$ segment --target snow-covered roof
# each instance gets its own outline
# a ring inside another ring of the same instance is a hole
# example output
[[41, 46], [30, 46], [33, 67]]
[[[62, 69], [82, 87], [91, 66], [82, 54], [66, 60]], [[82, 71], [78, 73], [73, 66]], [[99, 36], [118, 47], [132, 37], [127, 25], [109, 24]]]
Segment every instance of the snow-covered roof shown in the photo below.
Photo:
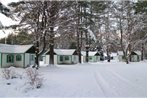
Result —
[[73, 55], [76, 50], [74, 49], [54, 49], [54, 52], [58, 55]]
[[27, 52], [27, 50], [31, 48], [33, 45], [12, 45], [4, 44], [0, 44], [0, 53], [23, 53]]
[[136, 54], [141, 55], [141, 51], [134, 51]]
[[114, 56], [112, 57], [117, 56], [117, 53], [114, 53], [114, 52], [110, 54], [110, 56]]
[[[90, 51], [88, 52], [89, 56], [94, 56], [99, 52], [95, 51]], [[84, 56], [86, 56], [86, 52], [85, 51], [81, 51], [81, 54]]]
[[118, 51], [118, 53], [117, 51], [118, 55], [123, 55], [123, 51]]

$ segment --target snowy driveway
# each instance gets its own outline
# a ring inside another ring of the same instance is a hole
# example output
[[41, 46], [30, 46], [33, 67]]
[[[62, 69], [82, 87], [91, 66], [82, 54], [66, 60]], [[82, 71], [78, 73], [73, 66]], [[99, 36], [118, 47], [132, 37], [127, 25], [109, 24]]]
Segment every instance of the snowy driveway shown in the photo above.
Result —
[[[142, 97], [146, 96], [147, 98], [147, 92], [146, 94], [147, 88], [147, 67], [146, 63], [133, 63], [129, 65], [127, 65], [124, 63], [115, 63], [111, 62], [113, 63], [107, 63], [87, 64], [79, 65], [71, 66], [73, 65], [68, 66], [64, 66], [60, 65], [59, 64], [57, 68], [52, 68], [51, 70], [45, 69], [44, 73], [46, 77], [46, 84], [49, 90], [44, 92], [48, 93], [48, 96], [65, 97], [114, 97]], [[43, 93], [42, 94], [45, 96]]]
[[[112, 97], [147, 97], [147, 92], [146, 94], [147, 88], [147, 62], [135, 63], [134, 63], [127, 65], [124, 63], [115, 62], [107, 63], [108, 62], [102, 63], [103, 62], [99, 63], [93, 64], [71, 65], [59, 65], [56, 67], [51, 68], [49, 67], [44, 67], [39, 70], [44, 78], [44, 84], [42, 88], [41, 89], [31, 90], [25, 93], [21, 91], [17, 90], [13, 93], [19, 92], [18, 96], [31, 97], [101, 97], [105, 98]], [[14, 94], [10, 95], [8, 96], [14, 96], [12, 95]], [[1, 91], [3, 89], [1, 88], [0, 88]], [[13, 89], [9, 90], [12, 91], [12, 90]], [[2, 96], [1, 93], [0, 96]]]

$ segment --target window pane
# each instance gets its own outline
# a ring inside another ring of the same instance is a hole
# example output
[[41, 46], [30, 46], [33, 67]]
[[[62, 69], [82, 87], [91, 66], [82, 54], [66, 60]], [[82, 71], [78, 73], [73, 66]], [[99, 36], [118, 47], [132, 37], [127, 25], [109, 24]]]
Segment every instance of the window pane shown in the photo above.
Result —
[[65, 56], [65, 60], [69, 60], [69, 56]]
[[60, 61], [63, 61], [63, 56], [58, 56], [60, 57]]
[[17, 54], [19, 55], [16, 55], [16, 61], [21, 61], [21, 55]]
[[31, 55], [31, 61], [34, 61], [34, 55]]
[[13, 63], [14, 61], [14, 56], [12, 55], [7, 55], [7, 63]]
[[92, 57], [89, 57], [89, 60], [92, 60]]

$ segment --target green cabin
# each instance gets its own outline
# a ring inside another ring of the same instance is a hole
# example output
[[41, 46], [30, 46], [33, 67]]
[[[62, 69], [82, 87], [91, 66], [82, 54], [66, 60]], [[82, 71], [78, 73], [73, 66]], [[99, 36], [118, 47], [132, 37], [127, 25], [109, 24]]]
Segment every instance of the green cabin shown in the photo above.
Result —
[[[54, 49], [54, 64], [77, 64], [78, 62], [78, 58], [77, 51], [74, 49]], [[50, 51], [48, 50], [45, 54], [45, 64], [49, 64], [49, 60], [50, 56], [48, 55], [50, 55]]]
[[[89, 62], [96, 62], [100, 61], [100, 53], [96, 51], [90, 51], [88, 52], [89, 58]], [[83, 63], [86, 62], [86, 52], [85, 51], [81, 51], [82, 57], [82, 61]]]
[[[130, 62], [139, 62], [141, 59], [141, 51], [132, 51], [130, 55]], [[125, 61], [124, 56], [122, 51], [118, 51], [118, 57], [119, 61]]]
[[130, 61], [133, 62], [137, 62], [141, 61], [141, 51], [135, 51], [131, 52], [130, 58], [131, 56]]
[[22, 67], [24, 68], [28, 66], [29, 65], [30, 65], [34, 64], [35, 60], [35, 47], [32, 45], [14, 45], [4, 44], [0, 44], [0, 67], [3, 68], [9, 67], [11, 66], [18, 67]]

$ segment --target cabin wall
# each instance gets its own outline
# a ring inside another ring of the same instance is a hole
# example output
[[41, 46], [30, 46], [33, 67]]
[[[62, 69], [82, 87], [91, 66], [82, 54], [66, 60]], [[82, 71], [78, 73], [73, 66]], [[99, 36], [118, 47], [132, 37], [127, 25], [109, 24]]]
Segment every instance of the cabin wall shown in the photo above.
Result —
[[1, 66], [1, 62], [2, 64], [1, 60], [2, 62], [1, 54], [0, 52], [0, 68]]
[[49, 64], [49, 57], [50, 59], [49, 55], [45, 55], [45, 64]]
[[84, 63], [84, 56], [81, 56], [81, 62]]
[[139, 61], [141, 61], [141, 55], [139, 55]]
[[21, 61], [16, 61], [16, 56], [17, 54], [14, 54], [14, 66], [17, 67], [23, 67], [24, 63], [23, 65], [24, 59], [24, 54], [18, 54], [20, 55], [21, 55]]
[[123, 61], [123, 58], [122, 57], [124, 56], [120, 55], [118, 57], [119, 61]]
[[100, 56], [94, 56], [94, 62], [96, 62], [100, 61]]
[[[50, 62], [50, 56], [49, 55], [45, 55], [45, 64], [49, 64]], [[57, 64], [57, 55], [54, 55], [54, 64]]]
[[77, 62], [78, 64], [78, 56], [77, 55], [73, 55], [72, 58], [72, 63], [76, 64]]
[[94, 57], [94, 62], [97, 62], [98, 60], [98, 56], [94, 56], [93, 59]]
[[39, 60], [39, 61], [43, 62], [44, 65], [45, 63], [45, 55], [42, 55]]
[[136, 55], [131, 55], [131, 61], [133, 62], [137, 62], [138, 60], [138, 56]]
[[8, 54], [3, 53], [1, 57], [2, 57], [2, 67], [5, 67], [3, 68], [8, 67], [9, 67], [15, 64], [13, 63], [7, 63], [7, 56]]
[[113, 58], [113, 60], [118, 60], [118, 56], [112, 56]]
[[[65, 59], [65, 56], [63, 56], [63, 61], [61, 61], [60, 57], [62, 56], [59, 55], [54, 55], [54, 64], [73, 64], [74, 62], [74, 64], [78, 63], [78, 56], [76, 55], [71, 55], [73, 56], [69, 55], [68, 57], [68, 60]], [[45, 55], [45, 64], [49, 64], [50, 55], [49, 57], [49, 55]]]
[[25, 67], [29, 65], [30, 65], [30, 61], [29, 60], [30, 58], [29, 53], [25, 53], [25, 57], [24, 55], [25, 59], [24, 67]]
[[86, 56], [82, 56], [82, 59], [83, 63], [86, 62]]
[[141, 55], [131, 55], [131, 62], [139, 62], [141, 59]]
[[[63, 55], [59, 55], [57, 57], [57, 63], [60, 64], [72, 64], [72, 56], [70, 55], [63, 56]], [[64, 58], [61, 60], [61, 56]]]
[[36, 64], [35, 63], [35, 54], [30, 54], [29, 57], [29, 61], [31, 62], [28, 62], [32, 65]]
[[54, 64], [57, 64], [57, 55], [54, 55]]
[[[100, 56], [89, 56], [89, 62], [96, 62], [100, 61]], [[82, 61], [83, 63], [86, 62], [86, 56], [82, 56]], [[90, 58], [91, 58], [91, 59], [90, 60]]]
[[96, 56], [89, 56], [89, 62], [96, 62]]
[[2, 53], [0, 57], [1, 61], [0, 65], [1, 63], [1, 67], [8, 67], [12, 66], [17, 67], [23, 67], [24, 65], [24, 54], [20, 54], [18, 55], [22, 55], [21, 56], [21, 60], [20, 61], [16, 61], [16, 56], [17, 54], [12, 54], [11, 55], [13, 55], [14, 58], [12, 59], [15, 61], [11, 62], [13, 63], [7, 62], [7, 55], [10, 55], [11, 54], [10, 53]]
[[94, 60], [93, 56], [89, 56], [89, 62], [93, 62]]
[[97, 56], [97, 61], [100, 61], [100, 56]]
[[25, 53], [25, 60], [24, 67], [25, 67], [35, 64], [35, 54]]

